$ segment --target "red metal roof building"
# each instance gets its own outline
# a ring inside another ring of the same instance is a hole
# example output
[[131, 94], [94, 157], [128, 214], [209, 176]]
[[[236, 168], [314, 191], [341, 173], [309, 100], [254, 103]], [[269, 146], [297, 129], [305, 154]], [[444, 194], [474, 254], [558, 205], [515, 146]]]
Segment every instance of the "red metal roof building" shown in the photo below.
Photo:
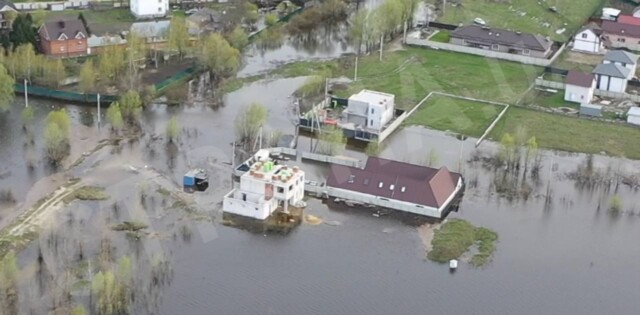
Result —
[[330, 195], [377, 205], [413, 213], [435, 217], [441, 217], [458, 194], [463, 190], [463, 179], [461, 175], [450, 171], [445, 167], [438, 169], [375, 157], [369, 157], [364, 169], [338, 165], [332, 165], [330, 174], [327, 180], [327, 186]]

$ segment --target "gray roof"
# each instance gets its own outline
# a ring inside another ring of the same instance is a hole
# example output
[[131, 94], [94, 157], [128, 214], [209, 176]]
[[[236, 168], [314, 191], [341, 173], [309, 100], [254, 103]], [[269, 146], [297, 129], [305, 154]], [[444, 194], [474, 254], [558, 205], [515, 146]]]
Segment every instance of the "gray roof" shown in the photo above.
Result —
[[56, 21], [44, 23], [42, 27], [45, 29], [46, 35], [46, 40], [56, 40], [64, 34], [68, 39], [74, 39], [80, 32], [84, 38], [88, 37], [86, 29], [83, 24], [81, 20], [76, 19], [74, 20]]
[[147, 38], [156, 38], [167, 37], [170, 25], [170, 20], [163, 20], [161, 21], [138, 22], [131, 25], [130, 31], [135, 33], [139, 36]]
[[582, 33], [583, 31], [587, 30], [591, 30], [594, 34], [599, 35], [603, 34], [602, 33], [602, 29], [599, 25], [594, 22], [590, 22], [579, 30], [576, 34]]
[[15, 6], [11, 1], [1, 0], [0, 1], [0, 10], [6, 6], [7, 6], [15, 11], [17, 11], [16, 7]]
[[118, 35], [111, 36], [109, 35], [98, 36], [94, 34], [87, 39], [87, 43], [89, 47], [98, 47], [114, 45], [122, 45], [127, 43], [127, 40]]
[[551, 47], [553, 43], [542, 36], [529, 33], [517, 32], [499, 29], [493, 29], [476, 25], [470, 25], [457, 28], [456, 30], [452, 32], [451, 37], [478, 41], [489, 44], [497, 44], [514, 47], [540, 51], [546, 51]]
[[634, 54], [621, 50], [611, 50], [605, 55], [604, 60], [606, 60], [614, 62], [618, 62], [626, 64], [636, 64], [638, 59], [638, 56]]
[[193, 14], [187, 17], [187, 21], [188, 20], [195, 23], [201, 23], [213, 21], [216, 22], [220, 21], [221, 17], [222, 16], [220, 12], [207, 8], [202, 8]]
[[620, 78], [627, 78], [630, 72], [630, 69], [621, 66], [617, 64], [610, 63], [608, 64], [600, 64], [596, 66], [592, 73], [597, 74]]

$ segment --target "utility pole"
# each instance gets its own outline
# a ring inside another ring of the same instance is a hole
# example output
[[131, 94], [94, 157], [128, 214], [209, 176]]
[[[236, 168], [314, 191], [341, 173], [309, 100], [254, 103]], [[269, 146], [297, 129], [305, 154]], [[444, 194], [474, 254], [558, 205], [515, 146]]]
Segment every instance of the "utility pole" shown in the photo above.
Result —
[[408, 25], [407, 26], [407, 22], [405, 19], [404, 23], [403, 32], [403, 44], [406, 44], [407, 29]]
[[382, 55], [383, 47], [384, 39], [384, 35], [381, 35], [380, 46], [380, 51], [379, 56], [380, 54], [379, 58], [381, 62], [382, 60]]
[[102, 127], [101, 126], [101, 108], [100, 99], [100, 95], [98, 92], [97, 97], [97, 114], [98, 128]]
[[28, 101], [28, 93], [27, 89], [28, 91], [27, 79], [24, 79], [24, 91], [25, 103], [25, 107], [27, 107], [29, 106]]
[[459, 141], [461, 141], [460, 154], [459, 161], [458, 172], [462, 173], [462, 169], [463, 161], [462, 163], [463, 155], [463, 148], [465, 139], [464, 137]]
[[357, 81], [357, 77], [358, 65], [358, 54], [356, 54], [355, 61], [354, 78], [354, 82]]
[[445, 15], [446, 5], [446, 0], [443, 0], [442, 13], [443, 17]]

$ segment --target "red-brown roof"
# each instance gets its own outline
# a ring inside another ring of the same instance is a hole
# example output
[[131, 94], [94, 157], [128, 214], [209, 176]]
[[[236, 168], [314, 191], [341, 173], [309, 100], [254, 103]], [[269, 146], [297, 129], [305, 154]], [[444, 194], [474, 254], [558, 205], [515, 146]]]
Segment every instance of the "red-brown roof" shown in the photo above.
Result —
[[408, 202], [435, 208], [441, 207], [454, 192], [461, 175], [450, 171], [445, 167], [438, 169], [400, 162], [370, 156], [364, 169], [350, 167], [339, 165], [333, 165], [326, 184], [331, 187], [344, 189], [396, 200]]
[[617, 20], [619, 22], [617, 23], [632, 25], [640, 25], [640, 19], [630, 15], [620, 15]]
[[625, 24], [606, 20], [602, 22], [601, 27], [604, 33], [636, 38], [640, 38], [640, 25]]
[[570, 70], [567, 75], [566, 79], [566, 83], [572, 85], [584, 87], [588, 88], [593, 86], [594, 79], [594, 75], [590, 73], [586, 73], [577, 71]]

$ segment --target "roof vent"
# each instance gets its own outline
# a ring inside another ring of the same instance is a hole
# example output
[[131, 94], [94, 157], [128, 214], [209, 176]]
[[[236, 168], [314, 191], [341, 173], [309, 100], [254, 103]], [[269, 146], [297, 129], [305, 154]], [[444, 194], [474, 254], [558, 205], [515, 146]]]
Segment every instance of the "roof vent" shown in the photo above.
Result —
[[621, 33], [623, 33], [624, 35], [625, 31], [624, 28], [623, 30], [622, 28]]
[[500, 35], [500, 33], [496, 33], [496, 37], [499, 37]]
[[489, 32], [488, 35], [492, 35], [492, 32]]
[[64, 29], [65, 27], [65, 22], [63, 21], [59, 21], [58, 24], [61, 29]]
[[383, 182], [380, 182], [378, 186], [379, 188], [383, 188], [384, 185]]
[[401, 189], [401, 192], [405, 192], [406, 188], [406, 187], [403, 186]]
[[389, 190], [394, 190], [394, 186], [395, 187], [392, 183], [389, 187]]

